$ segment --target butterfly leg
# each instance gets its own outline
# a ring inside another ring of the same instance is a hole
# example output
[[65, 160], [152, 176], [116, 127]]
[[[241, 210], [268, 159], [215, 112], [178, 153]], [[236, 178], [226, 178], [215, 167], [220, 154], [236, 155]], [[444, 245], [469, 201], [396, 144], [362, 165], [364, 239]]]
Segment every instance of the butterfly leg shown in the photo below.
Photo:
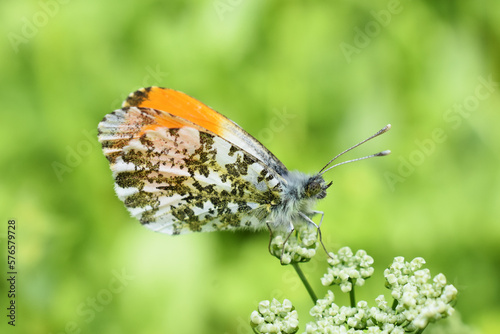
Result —
[[[290, 231], [287, 236], [283, 243], [280, 259], [280, 262], [283, 266], [282, 258], [283, 260], [284, 251], [286, 243], [291, 235], [294, 231], [295, 230], [293, 225], [290, 221]], [[273, 237], [273, 235], [272, 228], [271, 230], [269, 223], [271, 222], [266, 222], [266, 225], [270, 233], [270, 237], [268, 246], [268, 250], [270, 254], [274, 256], [274, 255], [271, 250], [271, 245]]]
[[271, 255], [273, 255], [271, 251], [271, 246], [273, 235], [272, 228], [271, 230], [269, 223], [271, 222], [266, 222], [266, 225], [269, 231], [270, 235], [268, 247], [268, 250]]
[[295, 229], [291, 221], [290, 223], [290, 231], [287, 236], [283, 243], [280, 259], [280, 264], [283, 265], [283, 261], [282, 263], [285, 247], [285, 246], [289, 238], [294, 231]]
[[319, 239], [322, 246], [327, 256], [331, 257], [324, 244], [322, 240], [322, 235], [320, 227], [322, 223], [324, 215], [324, 212], [320, 211], [313, 211], [313, 214], [321, 214], [321, 217], [319, 225], [318, 225], [311, 219], [308, 216], [301, 212], [298, 214], [308, 222], [315, 226], [318, 231]]
[[313, 214], [319, 214], [321, 215], [320, 222], [318, 225], [318, 228], [320, 228], [322, 224], [324, 216], [324, 212], [320, 211], [313, 210]]

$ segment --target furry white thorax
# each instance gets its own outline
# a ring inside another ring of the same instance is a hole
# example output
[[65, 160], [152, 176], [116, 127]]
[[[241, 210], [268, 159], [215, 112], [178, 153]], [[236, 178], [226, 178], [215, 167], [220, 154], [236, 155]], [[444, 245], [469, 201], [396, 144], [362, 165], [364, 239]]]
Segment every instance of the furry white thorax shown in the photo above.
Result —
[[[313, 209], [317, 201], [326, 196], [326, 189], [330, 185], [326, 185], [322, 176], [317, 174], [312, 176], [298, 171], [291, 171], [284, 177], [287, 182], [282, 185], [283, 189], [281, 203], [271, 208], [271, 213], [268, 220], [273, 228], [283, 231], [291, 231], [292, 226], [296, 228], [301, 225], [309, 223], [298, 214], [301, 212], [310, 218], [315, 213]], [[308, 188], [312, 183], [316, 183], [317, 186], [320, 187], [320, 191], [311, 194]]]

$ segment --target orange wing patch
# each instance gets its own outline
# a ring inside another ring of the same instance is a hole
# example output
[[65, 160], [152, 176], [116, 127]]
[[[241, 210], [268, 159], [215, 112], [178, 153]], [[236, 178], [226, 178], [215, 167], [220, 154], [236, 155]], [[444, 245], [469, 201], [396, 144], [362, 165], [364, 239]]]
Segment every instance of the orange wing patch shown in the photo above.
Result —
[[[131, 94], [123, 103], [123, 107], [133, 107], [150, 108], [166, 112], [191, 122], [206, 129], [219, 136], [222, 136], [223, 129], [227, 119], [217, 112], [195, 99], [181, 92], [175, 90], [157, 87], [143, 88]], [[160, 113], [155, 119], [159, 126], [164, 126], [168, 128], [179, 128], [187, 125], [184, 123], [178, 122], [170, 117], [165, 117]], [[148, 127], [144, 127], [142, 131], [155, 129], [155, 124]]]
[[[253, 156], [271, 168], [271, 170], [276, 172], [276, 176], [281, 176], [288, 173], [286, 167], [268, 150], [257, 140], [236, 124], [221, 114], [195, 99], [181, 92], [175, 90], [152, 86], [154, 87], [142, 88], [130, 94], [123, 104], [123, 108], [134, 107], [145, 108], [143, 112], [147, 113], [151, 118], [142, 123], [131, 121], [128, 122], [127, 127], [131, 123], [140, 125], [140, 130], [136, 131], [136, 135], [141, 136], [148, 130], [156, 130], [162, 126], [169, 129], [198, 126], [200, 131], [205, 131], [220, 137]], [[146, 112], [145, 110], [153, 110], [155, 112]], [[125, 132], [128, 129], [121, 129]], [[287, 182], [283, 178], [282, 182]]]

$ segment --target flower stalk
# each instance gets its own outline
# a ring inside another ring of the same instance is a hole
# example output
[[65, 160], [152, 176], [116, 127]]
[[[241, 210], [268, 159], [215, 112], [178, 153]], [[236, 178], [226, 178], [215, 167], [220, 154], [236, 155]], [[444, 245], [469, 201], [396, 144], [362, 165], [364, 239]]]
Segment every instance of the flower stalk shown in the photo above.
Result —
[[314, 304], [316, 303], [318, 299], [315, 293], [304, 274], [300, 267], [298, 263], [292, 263], [292, 265], [299, 277], [304, 285]]

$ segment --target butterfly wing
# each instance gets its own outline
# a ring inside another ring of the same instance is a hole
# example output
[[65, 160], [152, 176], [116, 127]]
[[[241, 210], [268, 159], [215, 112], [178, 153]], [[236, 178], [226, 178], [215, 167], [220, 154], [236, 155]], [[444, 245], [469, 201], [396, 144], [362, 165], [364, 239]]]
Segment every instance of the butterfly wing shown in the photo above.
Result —
[[[281, 180], [261, 160], [210, 130], [208, 123], [213, 121], [206, 113], [212, 112], [214, 116], [221, 115], [210, 109], [202, 111], [206, 114], [194, 114], [207, 120], [203, 127], [185, 118], [172, 114], [168, 111], [145, 107], [133, 107], [126, 104], [124, 108], [107, 115], [99, 125], [99, 140], [102, 144], [104, 154], [109, 161], [115, 181], [115, 189], [118, 196], [124, 203], [131, 214], [150, 229], [171, 234], [176, 234], [199, 231], [210, 231], [243, 228], [257, 228], [263, 226], [262, 222], [269, 213], [271, 206], [279, 203], [281, 196]], [[187, 104], [189, 108], [199, 107]]]
[[288, 170], [279, 159], [278, 159], [262, 144], [234, 122], [195, 99], [181, 92], [171, 89], [156, 87], [149, 87], [138, 90], [130, 95], [123, 104], [123, 107], [142, 107], [165, 111], [171, 114], [187, 120], [223, 138], [236, 146], [252, 155], [271, 169], [278, 177], [288, 174]]

